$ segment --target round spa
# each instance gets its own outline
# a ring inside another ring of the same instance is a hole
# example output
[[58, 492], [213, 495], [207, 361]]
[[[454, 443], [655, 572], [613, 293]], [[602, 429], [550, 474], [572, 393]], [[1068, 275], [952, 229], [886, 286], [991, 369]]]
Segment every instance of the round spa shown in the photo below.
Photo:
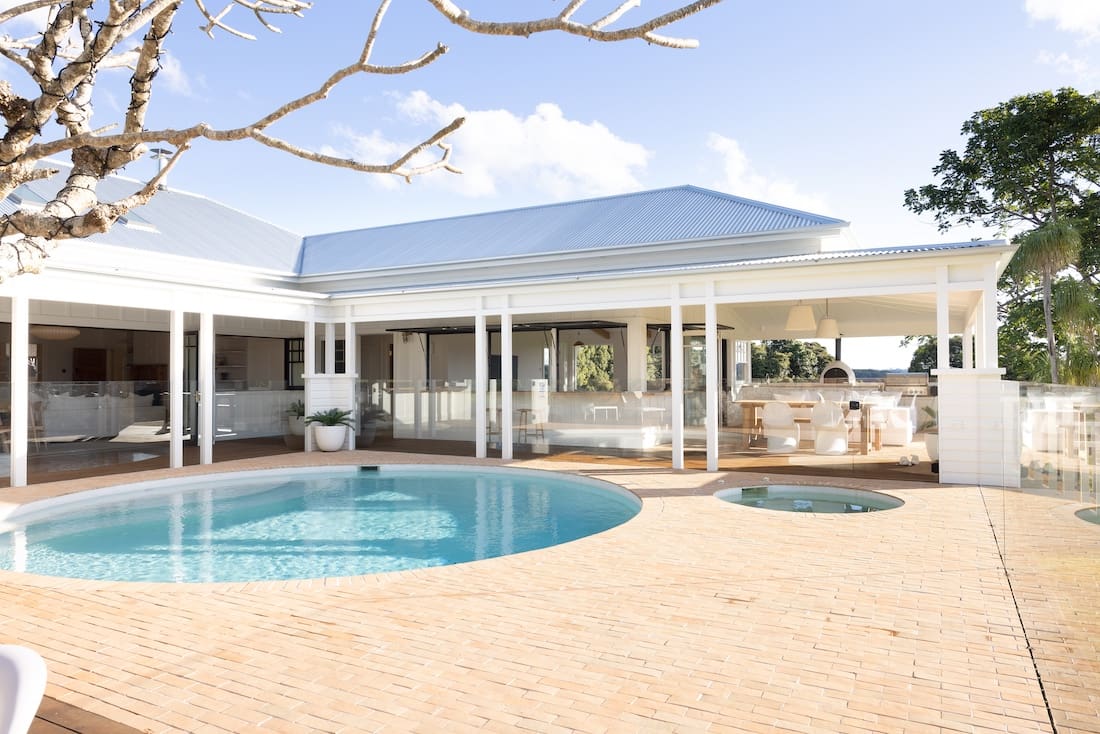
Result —
[[751, 507], [789, 512], [838, 514], [863, 513], [896, 508], [905, 503], [895, 497], [877, 492], [836, 487], [808, 485], [766, 485], [723, 490], [714, 495], [724, 501]]
[[1077, 517], [1093, 524], [1100, 524], [1100, 507], [1091, 507], [1080, 510], [1075, 513]]
[[233, 473], [125, 485], [27, 504], [0, 523], [0, 569], [52, 576], [99, 580], [177, 582], [231, 582], [348, 576], [447, 565], [539, 549], [598, 533], [625, 522], [639, 512], [642, 504], [633, 494], [606, 482], [552, 472], [485, 467], [396, 465], [376, 467], [317, 467]]

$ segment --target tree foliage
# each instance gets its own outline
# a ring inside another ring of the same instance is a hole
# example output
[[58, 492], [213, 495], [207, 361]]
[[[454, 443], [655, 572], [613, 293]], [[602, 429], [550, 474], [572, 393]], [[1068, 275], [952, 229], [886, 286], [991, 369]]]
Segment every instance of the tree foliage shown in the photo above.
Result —
[[817, 381], [832, 357], [824, 347], [816, 342], [793, 340], [770, 340], [752, 344], [752, 378], [776, 381]]
[[[1092, 289], [1085, 299], [1096, 303], [1100, 260], [1100, 199], [1100, 97], [1066, 89], [1017, 96], [997, 106], [977, 112], [961, 126], [967, 140], [963, 152], [945, 150], [933, 171], [939, 182], [905, 191], [905, 206], [918, 213], [932, 212], [942, 231], [956, 225], [983, 224], [1010, 234], [1020, 246], [1000, 285], [1007, 298], [1002, 305], [1002, 315], [1013, 327], [1003, 345], [1018, 352], [1003, 356], [1023, 373], [1035, 374], [1034, 342], [1041, 337], [1045, 342], [1045, 375], [1051, 382], [1079, 378], [1061, 374], [1058, 364], [1080, 350], [1073, 344], [1090, 340], [1077, 329], [1084, 324], [1078, 317], [1056, 307], [1059, 286], [1073, 280]], [[1042, 319], [1036, 324], [1030, 305], [1037, 300], [1042, 306]]]
[[[938, 341], [935, 336], [927, 335], [912, 337], [907, 337], [901, 341], [904, 346], [914, 339], [918, 342], [912, 356], [908, 371], [912, 373], [918, 373], [922, 372], [929, 373], [938, 366]], [[962, 349], [963, 345], [961, 336], [952, 336], [949, 340], [949, 362], [951, 367], [962, 367]]]
[[[246, 40], [254, 37], [230, 19], [230, 11], [239, 7], [265, 30], [278, 31], [272, 20], [303, 15], [312, 5], [306, 0], [226, 0], [220, 11], [208, 10], [202, 0], [186, 3], [182, 0], [29, 0], [0, 6], [0, 25], [8, 32], [22, 22], [35, 21], [41, 30], [29, 36], [0, 35], [0, 54], [26, 76], [15, 84], [0, 79], [0, 108], [7, 130], [0, 142], [0, 199], [5, 199], [23, 184], [59, 174], [45, 160], [65, 156], [71, 165], [52, 200], [34, 206], [18, 203], [18, 210], [0, 215], [0, 277], [39, 270], [57, 243], [108, 231], [125, 213], [148, 202], [181, 156], [197, 141], [224, 142], [246, 140], [318, 163], [370, 173], [387, 173], [408, 179], [433, 170], [459, 171], [452, 162], [448, 136], [465, 123], [463, 117], [454, 120], [391, 161], [367, 162], [320, 153], [275, 136], [271, 128], [302, 109], [321, 102], [345, 80], [362, 74], [389, 75], [410, 73], [436, 62], [449, 51], [442, 43], [404, 61], [374, 61], [375, 45], [391, 0], [380, 0], [372, 18], [364, 24], [363, 44], [347, 66], [334, 70], [315, 87], [246, 119], [236, 127], [218, 128], [194, 119], [155, 129], [147, 128], [160, 64], [178, 20], [188, 27], [198, 19], [207, 34], [225, 33]], [[602, 16], [580, 20], [586, 0], [569, 0], [548, 17], [510, 21], [482, 20], [449, 0], [425, 0], [445, 19], [472, 34], [515, 37], [555, 31], [606, 43], [638, 38], [651, 44], [676, 48], [695, 47], [695, 41], [663, 35], [662, 29], [723, 0], [696, 0], [634, 25], [622, 25], [623, 17], [640, 3], [626, 0]], [[122, 199], [100, 201], [96, 184], [146, 154], [150, 146], [175, 148], [164, 169]], [[108, 68], [128, 68], [132, 71], [124, 104], [96, 104], [98, 75]], [[358, 4], [348, 3], [348, 23], [357, 23]], [[121, 109], [114, 120], [101, 120], [102, 110]]]
[[610, 391], [614, 389], [614, 367], [613, 350], [611, 345], [583, 345], [575, 348], [576, 390], [581, 391]]

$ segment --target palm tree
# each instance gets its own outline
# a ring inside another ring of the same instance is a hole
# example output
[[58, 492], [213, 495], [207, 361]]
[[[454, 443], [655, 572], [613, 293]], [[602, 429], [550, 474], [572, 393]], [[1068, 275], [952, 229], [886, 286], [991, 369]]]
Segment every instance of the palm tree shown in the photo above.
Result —
[[1074, 278], [1067, 278], [1056, 283], [1053, 292], [1054, 309], [1059, 313], [1059, 323], [1065, 344], [1065, 359], [1062, 370], [1063, 383], [1077, 385], [1100, 385], [1100, 363], [1097, 359], [1098, 334], [1097, 325], [1100, 321], [1100, 303], [1097, 299], [1097, 291], [1091, 284]]
[[1057, 348], [1053, 317], [1053, 281], [1058, 273], [1076, 261], [1081, 249], [1081, 237], [1078, 230], [1071, 221], [1064, 219], [1053, 219], [1018, 238], [1019, 248], [1014, 257], [1012, 265], [1021, 272], [1038, 273], [1041, 281], [1043, 308], [1051, 383], [1058, 384], [1059, 378]]

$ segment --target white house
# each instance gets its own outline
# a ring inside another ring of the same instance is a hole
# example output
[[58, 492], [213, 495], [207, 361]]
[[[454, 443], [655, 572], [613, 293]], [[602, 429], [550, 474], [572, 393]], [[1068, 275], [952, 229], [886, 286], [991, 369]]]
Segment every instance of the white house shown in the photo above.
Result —
[[[848, 238], [847, 222], [688, 186], [354, 231], [300, 237], [200, 196], [167, 189], [103, 237], [63, 244], [44, 272], [0, 284], [0, 309], [8, 325], [11, 484], [26, 484], [28, 453], [68, 443], [124, 436], [129, 426], [154, 423], [168, 440], [171, 466], [181, 466], [185, 439], [197, 437], [203, 462], [211, 462], [217, 441], [281, 433], [286, 407], [301, 397], [308, 412], [331, 407], [384, 410], [398, 438], [470, 441], [479, 458], [497, 447], [507, 460], [518, 445], [640, 448], [665, 444], [676, 467], [683, 467], [685, 443], [705, 446], [708, 468], [715, 471], [733, 416], [724, 412], [740, 387], [751, 380], [747, 343], [761, 339], [814, 337], [827, 316], [845, 337], [936, 333], [940, 343], [941, 479], [972, 482], [1002, 471], [1003, 445], [1016, 434], [988, 416], [975, 396], [1002, 393], [997, 362], [996, 283], [1014, 248], [1002, 241], [857, 249]], [[596, 348], [613, 357], [604, 391], [577, 391], [579, 350]], [[49, 182], [34, 182], [18, 189], [7, 207], [46, 199]], [[950, 334], [965, 334], [964, 369], [948, 368], [946, 345]], [[815, 316], [806, 330], [789, 331], [786, 317], [799, 304]], [[134, 189], [132, 180], [103, 181], [103, 198], [123, 195]]]

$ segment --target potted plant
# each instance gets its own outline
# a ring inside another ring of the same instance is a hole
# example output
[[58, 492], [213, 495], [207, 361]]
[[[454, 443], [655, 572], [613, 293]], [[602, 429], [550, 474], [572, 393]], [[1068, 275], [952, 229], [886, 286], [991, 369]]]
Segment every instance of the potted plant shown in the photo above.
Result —
[[931, 464], [932, 472], [938, 472], [939, 466], [938, 415], [937, 407], [933, 404], [922, 406], [922, 412], [927, 416], [919, 423], [918, 430], [923, 433], [926, 448]]
[[305, 427], [305, 408], [303, 400], [298, 400], [291, 403], [287, 410], [288, 431], [290, 435], [296, 436], [300, 436], [304, 435]]
[[305, 422], [314, 426], [313, 431], [314, 441], [318, 449], [322, 451], [338, 451], [344, 446], [347, 428], [354, 425], [351, 416], [353, 411], [333, 408], [323, 411], [316, 412], [306, 418]]

